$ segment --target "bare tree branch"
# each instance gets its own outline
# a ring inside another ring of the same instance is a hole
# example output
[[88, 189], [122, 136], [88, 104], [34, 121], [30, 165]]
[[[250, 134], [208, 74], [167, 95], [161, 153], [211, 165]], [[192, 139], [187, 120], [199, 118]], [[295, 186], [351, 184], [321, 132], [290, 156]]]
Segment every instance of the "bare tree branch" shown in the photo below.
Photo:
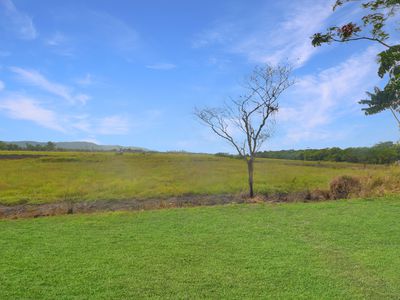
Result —
[[342, 40], [335, 38], [332, 37], [332, 41], [344, 43], [350, 41], [362, 40], [366, 40], [375, 41], [388, 48], [389, 48], [393, 47], [388, 44], [377, 38], [370, 37], [364, 36], [357, 36], [359, 37], [344, 39], [346, 40]]
[[202, 109], [195, 109], [195, 115], [203, 122], [211, 128], [213, 132], [222, 138], [228, 141], [231, 145], [235, 147], [239, 155], [244, 157], [246, 154], [239, 145], [241, 145], [237, 142], [236, 142], [228, 130], [228, 125], [226, 121], [226, 117], [223, 111], [219, 109], [211, 108], [206, 108]]
[[255, 158], [256, 153], [267, 139], [271, 136], [271, 129], [273, 122], [273, 117], [277, 112], [279, 108], [279, 98], [283, 92], [289, 88], [294, 82], [290, 78], [292, 68], [287, 65], [282, 65], [274, 67], [268, 65], [263, 67], [259, 66], [255, 67], [252, 73], [245, 81], [243, 85], [245, 92], [236, 99], [232, 99], [221, 108], [212, 108], [196, 109], [195, 114], [202, 123], [211, 128], [213, 132], [230, 143], [235, 148], [239, 155], [245, 159], [248, 163], [249, 169], [249, 174], [250, 194], [252, 195], [253, 162]]

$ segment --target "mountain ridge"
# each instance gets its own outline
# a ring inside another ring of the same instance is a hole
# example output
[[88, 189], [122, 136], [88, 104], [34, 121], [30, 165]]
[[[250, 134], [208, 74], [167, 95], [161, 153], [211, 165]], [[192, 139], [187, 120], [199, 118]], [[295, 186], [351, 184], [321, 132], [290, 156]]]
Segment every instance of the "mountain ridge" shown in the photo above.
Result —
[[[109, 145], [102, 145], [91, 142], [81, 141], [73, 141], [69, 142], [54, 142], [57, 149], [76, 150], [99, 151], [103, 151], [124, 150], [145, 151], [149, 151], [151, 150], [141, 147], [131, 146]], [[17, 145], [22, 148], [26, 148], [28, 144], [35, 146], [37, 145], [44, 146], [49, 142], [27, 141], [3, 141], [8, 144], [13, 144]]]

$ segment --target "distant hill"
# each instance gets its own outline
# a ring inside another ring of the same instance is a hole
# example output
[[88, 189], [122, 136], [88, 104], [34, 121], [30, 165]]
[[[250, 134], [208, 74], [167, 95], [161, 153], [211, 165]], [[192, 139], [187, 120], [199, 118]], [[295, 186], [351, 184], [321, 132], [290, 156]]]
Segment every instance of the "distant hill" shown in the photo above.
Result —
[[[136, 151], [150, 151], [149, 149], [138, 147], [128, 147], [117, 145], [99, 145], [95, 143], [89, 142], [75, 141], [77, 142], [55, 142], [56, 148], [60, 149], [75, 150], [98, 151], [109, 151], [123, 149], [128, 149]], [[43, 146], [47, 144], [47, 142], [27, 141], [10, 141], [9, 144], [15, 144], [22, 148], [26, 148], [28, 144], [35, 146], [38, 145]]]

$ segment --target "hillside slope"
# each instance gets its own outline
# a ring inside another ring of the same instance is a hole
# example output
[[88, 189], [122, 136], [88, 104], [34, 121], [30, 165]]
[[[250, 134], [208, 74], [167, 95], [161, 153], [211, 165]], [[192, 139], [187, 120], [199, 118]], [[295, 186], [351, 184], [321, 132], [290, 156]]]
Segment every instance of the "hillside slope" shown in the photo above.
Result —
[[[55, 142], [56, 148], [60, 149], [75, 150], [101, 151], [108, 151], [122, 149], [129, 149], [139, 151], [149, 151], [148, 149], [140, 147], [130, 147], [132, 146], [127, 147], [118, 145], [99, 145], [95, 143], [91, 142], [79, 141], [73, 142]], [[26, 148], [28, 144], [35, 146], [38, 145], [43, 146], [47, 144], [47, 142], [27, 141], [12, 141], [7, 143], [18, 145], [19, 147]]]

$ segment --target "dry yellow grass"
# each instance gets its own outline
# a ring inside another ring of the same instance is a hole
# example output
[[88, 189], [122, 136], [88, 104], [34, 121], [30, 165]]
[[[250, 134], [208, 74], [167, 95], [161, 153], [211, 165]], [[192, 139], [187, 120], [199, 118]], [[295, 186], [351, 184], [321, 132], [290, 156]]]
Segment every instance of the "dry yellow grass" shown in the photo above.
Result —
[[[8, 152], [2, 151], [0, 155], [4, 158], [0, 159], [0, 203], [5, 204], [30, 203], [43, 203], [66, 200], [73, 201], [128, 199], [144, 199], [154, 197], [165, 197], [195, 194], [245, 193], [247, 189], [246, 165], [242, 160], [209, 155], [174, 153], [127, 153], [123, 155], [112, 153], [64, 152]], [[360, 176], [370, 181], [369, 186], [380, 194], [379, 180], [386, 182], [383, 193], [389, 190], [398, 191], [397, 183], [400, 173], [395, 167], [391, 167], [327, 162], [322, 163], [266, 159], [257, 159], [255, 166], [255, 188], [257, 193], [293, 192], [319, 188], [328, 190], [330, 179], [342, 175]], [[18, 159], [5, 159], [4, 155], [26, 154], [45, 155], [41, 157]]]

